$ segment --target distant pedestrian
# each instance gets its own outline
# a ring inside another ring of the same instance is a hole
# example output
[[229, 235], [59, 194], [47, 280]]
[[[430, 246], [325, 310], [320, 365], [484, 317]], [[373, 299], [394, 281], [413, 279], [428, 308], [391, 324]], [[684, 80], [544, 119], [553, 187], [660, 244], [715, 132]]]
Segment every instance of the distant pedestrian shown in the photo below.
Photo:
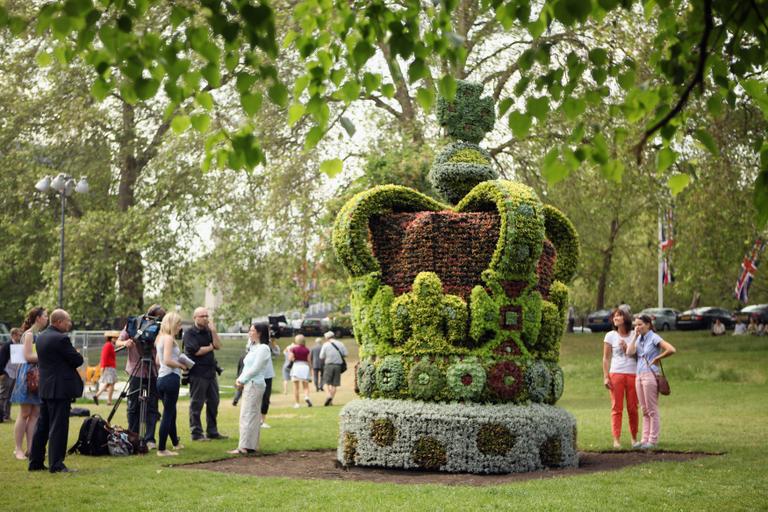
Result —
[[324, 384], [327, 388], [327, 397], [324, 404], [326, 406], [331, 406], [337, 390], [340, 385], [341, 379], [341, 373], [343, 358], [348, 355], [347, 350], [343, 343], [335, 339], [333, 331], [329, 331], [324, 334], [326, 340], [322, 348], [320, 356], [324, 363], [324, 373], [323, 378]]
[[290, 357], [292, 364], [290, 376], [293, 383], [295, 402], [293, 408], [300, 408], [299, 397], [299, 389], [303, 386], [304, 394], [304, 400], [308, 407], [312, 407], [312, 403], [309, 397], [309, 383], [311, 379], [311, 372], [310, 368], [312, 363], [310, 350], [306, 346], [306, 341], [304, 335], [297, 335], [295, 338], [295, 344], [290, 350]]
[[[286, 395], [288, 394], [288, 386], [291, 381], [291, 375], [290, 375], [293, 362], [291, 358], [291, 351], [294, 346], [296, 346], [295, 339], [283, 350], [284, 360], [282, 367], [283, 389], [283, 394]], [[295, 336], [298, 337], [299, 335]]]
[[119, 335], [119, 331], [107, 331], [105, 334], [105, 341], [102, 350], [100, 360], [101, 375], [99, 380], [100, 388], [93, 396], [93, 400], [96, 405], [99, 405], [98, 398], [102, 393], [107, 392], [107, 405], [111, 406], [114, 389], [117, 379], [115, 346], [116, 340]]
[[567, 332], [572, 333], [574, 332], [575, 320], [575, 309], [573, 305], [571, 305], [568, 309]]
[[18, 328], [12, 328], [10, 332], [10, 339], [0, 346], [0, 423], [11, 420], [11, 394], [15, 384], [17, 372], [20, 365], [15, 363], [10, 363], [11, 349], [11, 345], [18, 345], [21, 341], [22, 330]]
[[317, 391], [323, 391], [323, 369], [324, 365], [323, 361], [320, 357], [320, 354], [322, 347], [323, 338], [319, 337], [315, 339], [314, 344], [311, 350], [313, 378], [314, 385]]

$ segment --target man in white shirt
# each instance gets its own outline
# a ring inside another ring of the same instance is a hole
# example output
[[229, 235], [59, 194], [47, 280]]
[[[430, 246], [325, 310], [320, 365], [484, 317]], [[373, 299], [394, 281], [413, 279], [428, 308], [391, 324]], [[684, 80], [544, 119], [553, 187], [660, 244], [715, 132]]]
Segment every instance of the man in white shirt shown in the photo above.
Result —
[[326, 406], [330, 406], [335, 396], [337, 387], [340, 385], [341, 375], [346, 369], [346, 363], [344, 358], [348, 353], [346, 348], [343, 343], [334, 339], [334, 335], [333, 331], [329, 331], [324, 334], [326, 340], [321, 349], [320, 354], [320, 359], [324, 362], [323, 375], [323, 381], [327, 394], [327, 398], [324, 404]]

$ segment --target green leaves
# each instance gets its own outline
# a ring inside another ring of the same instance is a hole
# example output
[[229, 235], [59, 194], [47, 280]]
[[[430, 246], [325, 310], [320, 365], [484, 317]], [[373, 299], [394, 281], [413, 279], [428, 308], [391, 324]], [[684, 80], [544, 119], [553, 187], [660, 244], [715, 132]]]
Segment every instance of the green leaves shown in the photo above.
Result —
[[739, 82], [744, 89], [760, 108], [767, 119], [768, 117], [768, 95], [766, 92], [766, 83], [755, 79], [750, 79]]
[[245, 113], [249, 116], [255, 116], [261, 108], [262, 101], [262, 97], [260, 93], [256, 92], [257, 93], [247, 93], [241, 94], [240, 101], [241, 99], [241, 105]]
[[542, 161], [542, 175], [549, 185], [554, 185], [567, 177], [569, 173], [568, 168], [558, 158], [558, 152], [557, 148], [552, 148], [546, 155]]
[[568, 98], [562, 102], [562, 109], [566, 117], [571, 121], [575, 120], [585, 112], [586, 108], [586, 103], [584, 100], [576, 98]]
[[532, 118], [530, 115], [516, 111], [513, 111], [509, 113], [508, 122], [509, 126], [512, 131], [514, 136], [519, 139], [524, 139], [527, 135], [532, 123]]
[[764, 229], [768, 221], [768, 168], [764, 168], [759, 173], [756, 179], [754, 186], [753, 202], [757, 211], [757, 225], [758, 229]]
[[337, 158], [337, 159], [326, 160], [321, 163], [320, 167], [320, 171], [325, 174], [330, 178], [333, 178], [343, 170], [343, 161]]
[[670, 176], [667, 183], [671, 193], [673, 197], [677, 196], [681, 191], [689, 185], [690, 181], [690, 175], [682, 173], [677, 173]]
[[186, 115], [176, 115], [171, 122], [171, 127], [174, 132], [178, 134], [182, 133], [190, 126], [191, 122], [190, 117]]
[[715, 157], [719, 156], [719, 149], [714, 139], [708, 132], [703, 129], [699, 129], [694, 132], [694, 137]]
[[434, 102], [434, 93], [431, 89], [427, 88], [418, 88], [416, 98], [420, 106], [426, 111], [430, 111]]
[[306, 109], [304, 105], [300, 103], [294, 103], [289, 107], [288, 112], [288, 120], [289, 126], [294, 126], [301, 118], [305, 113]]
[[279, 82], [269, 87], [268, 91], [268, 95], [271, 101], [277, 105], [281, 107], [286, 107], [288, 103], [289, 94], [287, 88], [283, 84]]
[[661, 173], [668, 169], [676, 160], [678, 155], [671, 148], [665, 147], [658, 152], [656, 156], [656, 167], [658, 172]]
[[543, 121], [546, 117], [549, 111], [549, 98], [545, 96], [540, 97], [529, 97], [526, 101], [526, 105], [527, 113], [535, 117], [540, 121]]

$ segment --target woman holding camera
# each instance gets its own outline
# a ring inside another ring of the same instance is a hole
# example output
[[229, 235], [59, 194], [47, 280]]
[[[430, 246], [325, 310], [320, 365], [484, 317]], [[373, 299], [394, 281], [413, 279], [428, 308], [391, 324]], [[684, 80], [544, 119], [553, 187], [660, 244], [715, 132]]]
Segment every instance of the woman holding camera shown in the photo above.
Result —
[[158, 456], [176, 456], [179, 452], [166, 449], [169, 436], [175, 451], [183, 447], [179, 442], [176, 424], [177, 408], [181, 379], [181, 372], [188, 367], [184, 362], [176, 337], [181, 332], [181, 318], [179, 314], [173, 311], [166, 314], [162, 321], [159, 333], [155, 344], [157, 355], [158, 371], [157, 390], [163, 405], [159, 434]]
[[269, 341], [269, 335], [265, 328], [260, 330], [261, 326], [253, 325], [250, 329], [260, 337], [249, 345], [248, 352], [243, 362], [243, 369], [235, 383], [236, 388], [242, 390], [239, 430], [240, 435], [238, 447], [227, 452], [231, 454], [242, 454], [255, 453], [259, 446], [260, 432], [262, 415], [261, 410], [266, 387], [265, 377], [267, 366], [271, 366], [271, 358], [272, 352], [268, 344], [263, 344], [264, 340]]

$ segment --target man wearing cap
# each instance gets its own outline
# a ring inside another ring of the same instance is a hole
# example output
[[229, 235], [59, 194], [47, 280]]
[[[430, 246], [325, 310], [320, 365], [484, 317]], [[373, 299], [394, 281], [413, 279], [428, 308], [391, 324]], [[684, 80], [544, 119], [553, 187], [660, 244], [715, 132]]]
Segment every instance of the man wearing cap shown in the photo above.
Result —
[[340, 385], [342, 369], [342, 365], [344, 361], [343, 357], [348, 354], [347, 350], [343, 343], [334, 339], [334, 335], [333, 331], [328, 331], [323, 335], [326, 340], [321, 349], [320, 354], [320, 359], [324, 362], [323, 375], [323, 381], [327, 394], [327, 398], [324, 404], [326, 406], [330, 406], [335, 396], [337, 387]]

